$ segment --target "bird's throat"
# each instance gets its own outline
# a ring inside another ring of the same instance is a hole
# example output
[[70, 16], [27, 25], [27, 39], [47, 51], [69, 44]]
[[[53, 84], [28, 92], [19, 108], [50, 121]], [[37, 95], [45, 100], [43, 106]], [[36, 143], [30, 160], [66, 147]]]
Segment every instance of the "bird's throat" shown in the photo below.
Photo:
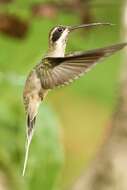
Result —
[[66, 44], [55, 44], [54, 46], [50, 46], [48, 51], [46, 55], [46, 57], [64, 57], [65, 53]]

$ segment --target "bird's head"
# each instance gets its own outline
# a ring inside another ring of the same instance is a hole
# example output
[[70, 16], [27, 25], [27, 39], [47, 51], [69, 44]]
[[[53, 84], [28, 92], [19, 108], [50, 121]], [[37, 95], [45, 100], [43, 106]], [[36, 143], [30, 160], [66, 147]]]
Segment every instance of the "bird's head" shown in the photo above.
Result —
[[47, 56], [56, 57], [63, 57], [65, 52], [66, 44], [68, 37], [68, 36], [71, 32], [76, 30], [77, 29], [88, 27], [91, 27], [101, 25], [113, 25], [109, 23], [92, 23], [90, 24], [86, 24], [75, 26], [57, 26], [51, 29], [50, 33], [49, 34], [49, 50]]
[[66, 45], [67, 38], [69, 33], [69, 28], [66, 26], [57, 26], [53, 28], [52, 28], [49, 34], [49, 54], [50, 52], [51, 56], [55, 57], [58, 56], [56, 57], [60, 56], [64, 56], [64, 52]]

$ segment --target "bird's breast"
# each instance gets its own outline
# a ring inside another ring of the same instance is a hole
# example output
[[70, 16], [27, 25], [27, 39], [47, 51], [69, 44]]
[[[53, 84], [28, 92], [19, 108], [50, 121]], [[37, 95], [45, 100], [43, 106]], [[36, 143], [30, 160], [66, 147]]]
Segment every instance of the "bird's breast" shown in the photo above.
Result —
[[38, 101], [43, 99], [44, 93], [44, 91], [41, 85], [41, 82], [35, 70], [34, 70], [28, 75], [25, 85], [23, 95], [24, 103], [27, 104], [28, 104], [30, 100], [34, 99], [38, 99]]

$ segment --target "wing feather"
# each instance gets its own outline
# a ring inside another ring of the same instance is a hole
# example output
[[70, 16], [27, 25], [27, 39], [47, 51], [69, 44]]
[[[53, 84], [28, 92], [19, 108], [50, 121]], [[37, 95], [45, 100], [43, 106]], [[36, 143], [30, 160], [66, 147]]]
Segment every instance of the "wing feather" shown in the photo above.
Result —
[[[123, 43], [115, 45], [99, 49], [91, 50], [84, 53], [78, 53], [73, 55], [62, 57], [55, 58], [53, 57], [48, 57], [44, 59], [43, 62], [44, 62], [42, 67], [42, 63], [40, 64], [36, 67], [36, 71], [40, 77], [43, 88], [47, 89], [51, 89], [56, 87], [66, 85], [70, 83], [74, 80], [78, 78], [84, 74], [88, 71], [99, 61], [104, 58], [109, 56], [118, 51], [127, 45], [127, 43]], [[47, 64], [48, 62], [48, 66]]]

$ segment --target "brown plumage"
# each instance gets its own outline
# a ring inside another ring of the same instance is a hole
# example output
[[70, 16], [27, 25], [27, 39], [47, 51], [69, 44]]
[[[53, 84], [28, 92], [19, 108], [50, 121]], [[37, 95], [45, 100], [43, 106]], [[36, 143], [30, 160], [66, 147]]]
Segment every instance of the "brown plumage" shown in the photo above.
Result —
[[[25, 160], [23, 174], [24, 176], [25, 171], [28, 154], [29, 147], [32, 137], [35, 126], [36, 117], [38, 110], [38, 108], [41, 102], [47, 94], [50, 89], [54, 89], [56, 87], [63, 86], [69, 84], [76, 79], [83, 75], [93, 67], [97, 63], [104, 58], [109, 56], [118, 51], [127, 45], [127, 43], [123, 43], [110, 46], [103, 48], [92, 50], [85, 52], [77, 53], [65, 56], [64, 55], [65, 48], [66, 46], [66, 42], [69, 32], [77, 28], [81, 28], [82, 26], [74, 27], [66, 27], [60, 26], [52, 29], [50, 33], [49, 50], [46, 56], [41, 60], [40, 64], [37, 64], [28, 76], [26, 82], [23, 95], [24, 101], [27, 117], [27, 147]], [[101, 25], [100, 23], [96, 23], [96, 25]], [[85, 27], [84, 24], [82, 27]]]

